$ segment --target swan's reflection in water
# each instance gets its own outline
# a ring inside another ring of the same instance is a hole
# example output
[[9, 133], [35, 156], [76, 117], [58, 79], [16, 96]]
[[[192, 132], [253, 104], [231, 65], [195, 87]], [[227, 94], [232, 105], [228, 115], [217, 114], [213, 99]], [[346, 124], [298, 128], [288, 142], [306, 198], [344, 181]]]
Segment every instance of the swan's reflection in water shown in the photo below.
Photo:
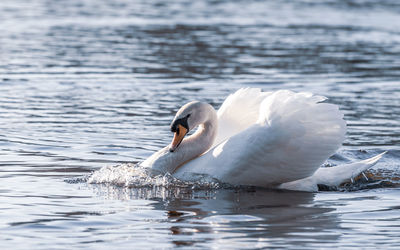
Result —
[[217, 247], [229, 241], [229, 245], [233, 244], [239, 248], [251, 248], [266, 247], [277, 243], [281, 246], [308, 246], [313, 245], [318, 246], [318, 242], [337, 242], [341, 234], [339, 228], [339, 219], [335, 213], [331, 213], [334, 209], [326, 207], [314, 199], [316, 193], [294, 192], [259, 189], [244, 189], [238, 190], [232, 189], [196, 190], [177, 188], [168, 189], [164, 188], [138, 188], [132, 189], [106, 185], [89, 185], [97, 194], [107, 199], [126, 200], [136, 200], [145, 199], [153, 201], [153, 210], [164, 211], [166, 216], [162, 226], [168, 225], [165, 229], [165, 233], [170, 235], [170, 242], [179, 246], [213, 246]]

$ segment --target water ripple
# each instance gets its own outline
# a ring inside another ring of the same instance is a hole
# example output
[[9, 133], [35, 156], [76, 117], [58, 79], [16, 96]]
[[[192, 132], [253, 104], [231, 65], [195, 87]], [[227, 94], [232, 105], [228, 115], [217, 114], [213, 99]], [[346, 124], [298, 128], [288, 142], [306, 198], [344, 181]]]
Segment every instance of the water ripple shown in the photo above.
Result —
[[[2, 182], [0, 193], [0, 239], [5, 248], [54, 248], [55, 244], [61, 248], [126, 248], [127, 241], [139, 248], [195, 247], [200, 248], [320, 248], [333, 247], [398, 248], [398, 217], [400, 110], [400, 3], [388, 0], [337, 0], [218, 1], [210, 0], [133, 1], [111, 0], [97, 1], [57, 0], [2, 0], [0, 4], [1, 35], [0, 90], [0, 175]], [[177, 109], [186, 102], [196, 100], [208, 102], [218, 109], [226, 96], [240, 87], [259, 87], [265, 90], [287, 89], [313, 92], [327, 97], [344, 111], [349, 128], [343, 148], [326, 163], [332, 165], [365, 159], [385, 149], [389, 152], [368, 175], [333, 191], [314, 194], [253, 189], [224, 189], [212, 182], [206, 186], [181, 183], [169, 176], [152, 178], [132, 166], [171, 141], [171, 136], [168, 126]], [[108, 184], [87, 184], [85, 176], [92, 173]]]

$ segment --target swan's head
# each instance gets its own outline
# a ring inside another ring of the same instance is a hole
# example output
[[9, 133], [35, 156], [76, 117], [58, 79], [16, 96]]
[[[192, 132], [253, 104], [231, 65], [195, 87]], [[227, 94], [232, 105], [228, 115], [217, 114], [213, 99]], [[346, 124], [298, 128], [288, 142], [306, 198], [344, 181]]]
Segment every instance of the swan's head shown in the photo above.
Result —
[[205, 123], [209, 118], [209, 113], [211, 105], [202, 102], [195, 101], [188, 103], [181, 107], [178, 111], [176, 115], [171, 124], [171, 130], [174, 134], [173, 140], [170, 146], [170, 152], [174, 152], [180, 144], [187, 133], [199, 125]]

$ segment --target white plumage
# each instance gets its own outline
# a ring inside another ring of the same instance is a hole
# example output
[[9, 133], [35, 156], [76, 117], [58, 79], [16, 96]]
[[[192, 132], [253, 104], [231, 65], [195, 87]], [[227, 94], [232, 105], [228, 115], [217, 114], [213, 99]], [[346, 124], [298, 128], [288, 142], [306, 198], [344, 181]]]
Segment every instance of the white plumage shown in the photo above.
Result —
[[[200, 125], [195, 134], [183, 140], [175, 152], [170, 152], [170, 147], [166, 147], [157, 152], [143, 162], [142, 166], [150, 168], [158, 172], [169, 172], [180, 179], [193, 181], [206, 176], [235, 185], [249, 185], [265, 187], [274, 187], [299, 190], [315, 191], [316, 185], [325, 180], [320, 173], [324, 173], [335, 176], [336, 171], [317, 171], [322, 164], [341, 146], [346, 130], [346, 125], [343, 119], [343, 114], [336, 105], [322, 102], [327, 98], [304, 92], [297, 93], [286, 90], [282, 90], [274, 92], [263, 92], [259, 89], [248, 88], [237, 91], [226, 99], [217, 113], [207, 104], [196, 102], [187, 104], [179, 110], [174, 120], [178, 123], [186, 118], [188, 130]], [[328, 182], [335, 185], [358, 172], [358, 174], [366, 169], [365, 164], [358, 169], [349, 169], [349, 173], [338, 176], [334, 182], [335, 177], [330, 177]], [[381, 155], [372, 163], [366, 165], [373, 166]], [[314, 172], [319, 174], [313, 180]]]

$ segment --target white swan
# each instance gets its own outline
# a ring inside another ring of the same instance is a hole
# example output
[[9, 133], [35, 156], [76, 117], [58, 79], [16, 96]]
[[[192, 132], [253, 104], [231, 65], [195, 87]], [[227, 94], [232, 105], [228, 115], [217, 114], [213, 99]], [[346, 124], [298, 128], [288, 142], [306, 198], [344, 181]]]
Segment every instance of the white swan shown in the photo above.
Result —
[[[317, 184], [332, 185], [338, 185], [356, 176], [376, 163], [383, 154], [361, 162], [328, 168], [319, 168], [341, 145], [346, 131], [346, 126], [342, 113], [335, 104], [321, 103], [327, 98], [303, 92], [297, 93], [286, 90], [282, 90], [274, 92], [263, 92], [259, 89], [251, 88], [246, 88], [239, 90], [227, 98], [217, 113], [210, 104], [195, 101], [184, 105], [177, 113], [171, 125], [171, 131], [175, 133], [172, 143], [155, 153], [143, 162], [141, 166], [149, 168], [158, 173], [170, 173], [178, 179], [193, 181], [208, 176], [233, 185], [247, 185], [309, 191], [318, 191]], [[198, 127], [194, 134], [184, 139], [185, 134]]]

